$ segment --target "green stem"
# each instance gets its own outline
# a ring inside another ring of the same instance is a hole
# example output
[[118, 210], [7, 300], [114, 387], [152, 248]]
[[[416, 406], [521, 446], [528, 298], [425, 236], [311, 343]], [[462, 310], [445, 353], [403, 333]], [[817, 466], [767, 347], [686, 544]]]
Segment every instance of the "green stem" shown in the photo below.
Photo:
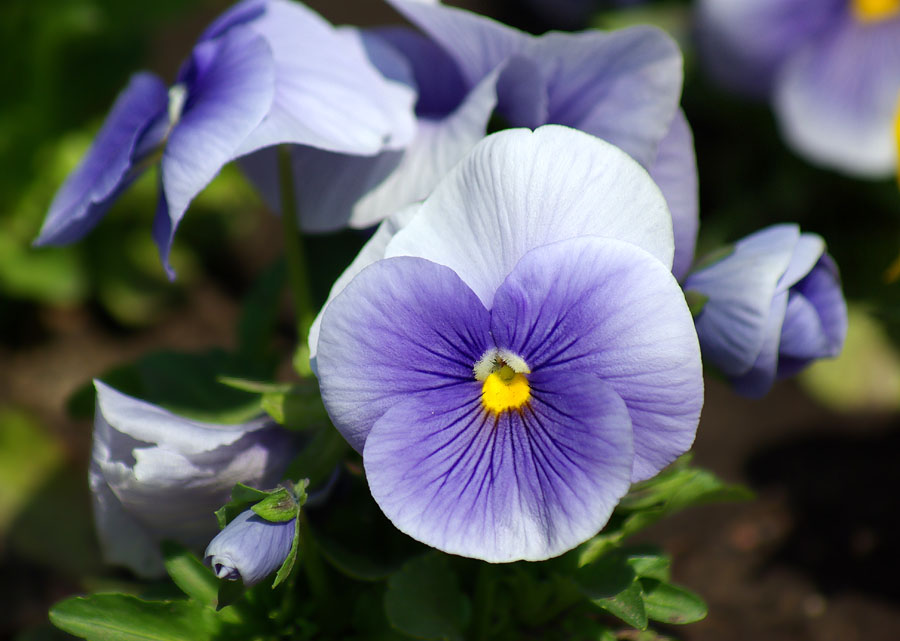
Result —
[[492, 620], [495, 585], [492, 569], [490, 564], [482, 562], [479, 568], [475, 592], [475, 610], [473, 620], [475, 641], [485, 641], [489, 638]]
[[299, 552], [304, 571], [314, 599], [324, 608], [330, 608], [331, 600], [331, 592], [325, 566], [319, 553], [317, 544], [313, 535], [306, 514], [301, 510], [299, 515], [300, 523], [300, 537]]
[[315, 317], [308, 277], [307, 261], [304, 247], [299, 229], [292, 168], [289, 146], [283, 145], [278, 148], [278, 166], [281, 197], [281, 217], [283, 226], [284, 248], [297, 324], [298, 340], [301, 346], [305, 344], [310, 327]]

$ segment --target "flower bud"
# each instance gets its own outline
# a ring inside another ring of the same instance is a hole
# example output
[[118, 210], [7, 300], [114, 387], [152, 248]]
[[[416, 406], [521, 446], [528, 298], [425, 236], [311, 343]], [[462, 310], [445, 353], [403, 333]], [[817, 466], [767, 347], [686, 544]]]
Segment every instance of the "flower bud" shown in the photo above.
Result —
[[296, 528], [296, 518], [281, 522], [270, 522], [257, 515], [251, 510], [245, 510], [230, 523], [209, 543], [204, 555], [204, 562], [211, 567], [218, 578], [233, 581], [241, 579], [246, 587], [252, 586], [280, 567], [290, 552]]

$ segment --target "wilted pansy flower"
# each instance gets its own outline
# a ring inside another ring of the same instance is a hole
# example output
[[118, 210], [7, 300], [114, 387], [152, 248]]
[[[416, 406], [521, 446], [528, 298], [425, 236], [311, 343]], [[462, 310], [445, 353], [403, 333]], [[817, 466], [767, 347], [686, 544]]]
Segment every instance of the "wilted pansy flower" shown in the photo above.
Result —
[[491, 561], [538, 560], [560, 554], [598, 532], [631, 482], [649, 478], [690, 447], [704, 396], [698, 343], [684, 296], [670, 270], [673, 253], [671, 218], [659, 189], [641, 167], [619, 149], [587, 134], [556, 125], [534, 130], [513, 129], [489, 136], [447, 176], [384, 247], [383, 258], [361, 268], [324, 310], [317, 342], [317, 369], [324, 402], [336, 427], [362, 455], [372, 495], [398, 529], [440, 550]]
[[897, 154], [892, 142], [891, 129], [900, 90], [900, 3], [895, 0], [701, 0], [698, 11], [699, 29], [704, 57], [713, 75], [731, 87], [771, 97], [783, 135], [791, 146], [814, 162], [858, 176], [886, 177], [896, 168]]
[[167, 273], [174, 276], [168, 259], [174, 232], [190, 202], [230, 160], [258, 149], [281, 143], [293, 143], [353, 154], [371, 154], [408, 143], [413, 133], [412, 92], [402, 85], [386, 81], [370, 63], [359, 41], [344, 36], [309, 8], [286, 0], [245, 0], [223, 15], [203, 34], [170, 88], [152, 73], [137, 73], [120, 95], [90, 150], [56, 195], [36, 243], [40, 245], [72, 242], [84, 236], [100, 219], [120, 193], [149, 166], [160, 163], [160, 194], [153, 231]]
[[234, 425], [208, 424], [180, 417], [160, 407], [123, 394], [96, 380], [97, 401], [94, 424], [93, 451], [89, 477], [94, 499], [96, 525], [105, 559], [111, 563], [127, 566], [141, 576], [158, 576], [163, 570], [159, 541], [170, 539], [195, 549], [202, 549], [219, 530], [213, 512], [228, 501], [233, 486], [238, 482], [264, 488], [276, 485], [295, 451], [293, 437], [266, 418]]
[[279, 568], [288, 556], [294, 539], [296, 526], [295, 519], [281, 522], [271, 522], [260, 517], [248, 509], [237, 516], [210, 542], [204, 554], [204, 561], [211, 567], [218, 578], [233, 581], [240, 579], [248, 587], [254, 585]]
[[[422, 34], [406, 28], [388, 28], [363, 35], [371, 56], [385, 74], [416, 87], [418, 127], [414, 141], [402, 151], [389, 151], [366, 158], [295, 148], [293, 157], [304, 228], [322, 232], [346, 226], [366, 227], [427, 196], [441, 178], [485, 136], [491, 116], [496, 112], [507, 125], [533, 128], [548, 123], [567, 125], [591, 133], [622, 148], [651, 172], [660, 185], [678, 224], [675, 273], [682, 276], [692, 258], [697, 216], [695, 162], [691, 132], [678, 106], [682, 82], [682, 59], [676, 43], [661, 30], [646, 26], [610, 32], [592, 31], [575, 34], [554, 32], [535, 37], [469, 11], [421, 0], [390, 0], [391, 4], [422, 30]], [[278, 204], [274, 153], [264, 152], [243, 164], [272, 207]], [[317, 189], [304, 189], [303, 185], [317, 185]]]
[[755, 233], [737, 242], [732, 252], [725, 257], [688, 275], [684, 291], [695, 291], [709, 298], [695, 320], [704, 358], [728, 378], [739, 393], [753, 397], [762, 396], [770, 389], [775, 379], [795, 374], [814, 360], [838, 355], [843, 345], [847, 328], [847, 312], [835, 263], [825, 251], [824, 241], [818, 235], [800, 232], [796, 225], [776, 225]]

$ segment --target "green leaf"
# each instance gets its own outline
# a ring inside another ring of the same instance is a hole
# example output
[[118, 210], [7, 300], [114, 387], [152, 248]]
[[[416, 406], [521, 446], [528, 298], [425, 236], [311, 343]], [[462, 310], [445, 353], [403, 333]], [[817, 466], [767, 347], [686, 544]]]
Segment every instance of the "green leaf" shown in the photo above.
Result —
[[236, 389], [248, 392], [261, 394], [270, 393], [287, 393], [293, 388], [294, 384], [285, 382], [281, 383], [275, 382], [266, 382], [226, 376], [220, 376], [217, 380], [223, 384]]
[[311, 440], [295, 458], [290, 465], [285, 475], [289, 479], [307, 478], [313, 487], [317, 487], [326, 482], [332, 475], [336, 466], [342, 461], [348, 448], [347, 442], [334, 427], [328, 424], [316, 431]]
[[317, 531], [316, 540], [319, 546], [319, 550], [328, 562], [345, 575], [360, 581], [382, 581], [398, 571], [402, 567], [402, 562], [396, 559], [387, 560], [381, 556], [374, 557], [359, 553], [353, 548], [347, 547]]
[[251, 509], [259, 516], [267, 521], [276, 522], [285, 522], [295, 518], [299, 512], [299, 506], [292, 493], [285, 488], [280, 488], [252, 506]]
[[261, 407], [277, 422], [287, 428], [298, 430], [308, 430], [319, 425], [325, 424], [330, 425], [330, 420], [321, 399], [318, 387], [307, 384], [294, 386], [287, 392], [281, 391], [264, 393], [261, 400]]
[[648, 624], [648, 618], [644, 603], [641, 583], [635, 579], [627, 588], [614, 596], [591, 600], [595, 605], [615, 616], [635, 628], [642, 630], [646, 629]]
[[173, 581], [185, 594], [200, 604], [213, 608], [217, 602], [218, 586], [219, 582], [211, 570], [202, 564], [187, 548], [173, 541], [164, 541], [161, 546], [166, 570]]
[[257, 357], [261, 355], [268, 357], [273, 353], [273, 338], [276, 332], [279, 301], [285, 285], [286, 273], [283, 259], [279, 259], [266, 269], [257, 280], [243, 302], [237, 332], [238, 352], [249, 357]]
[[56, 604], [49, 612], [51, 622], [62, 630], [91, 641], [202, 641], [214, 638], [219, 628], [212, 611], [187, 601], [145, 601], [129, 595], [119, 594], [96, 594], [88, 597], [74, 597]]
[[643, 578], [655, 579], [661, 581], [668, 581], [669, 577], [671, 561], [668, 556], [659, 554], [636, 554], [632, 553], [628, 557], [627, 561], [638, 577]]
[[684, 588], [654, 579], [641, 579], [644, 596], [644, 605], [648, 618], [657, 621], [674, 624], [685, 624], [702, 620], [707, 615], [707, 606], [701, 597]]
[[388, 589], [385, 596], [385, 608], [388, 619], [395, 628], [417, 639], [453, 641], [462, 641], [469, 608], [467, 599], [459, 588], [456, 576], [450, 568], [447, 557], [433, 552], [407, 562], [388, 582]]
[[295, 529], [291, 547], [287, 556], [276, 574], [272, 587], [275, 588], [288, 578], [297, 558], [298, 554], [300, 538], [300, 518], [299, 513], [295, 520]]
[[218, 586], [216, 600], [216, 610], [219, 611], [233, 604], [241, 598], [245, 592], [245, 588], [241, 579], [235, 580], [218, 580]]
[[612, 597], [628, 589], [635, 581], [637, 574], [626, 558], [621, 554], [614, 553], [602, 557], [594, 562], [577, 569], [575, 576], [575, 580], [583, 594], [592, 600], [597, 599]]

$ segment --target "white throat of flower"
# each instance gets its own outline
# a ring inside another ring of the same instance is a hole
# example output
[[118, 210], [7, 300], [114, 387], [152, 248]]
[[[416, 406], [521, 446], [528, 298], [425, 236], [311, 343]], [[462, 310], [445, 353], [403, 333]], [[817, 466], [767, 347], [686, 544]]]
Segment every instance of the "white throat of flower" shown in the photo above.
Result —
[[168, 95], [168, 104], [167, 108], [168, 114], [168, 129], [167, 133], [171, 131], [180, 119], [187, 97], [187, 89], [186, 85], [182, 83], [178, 83], [169, 88]]

